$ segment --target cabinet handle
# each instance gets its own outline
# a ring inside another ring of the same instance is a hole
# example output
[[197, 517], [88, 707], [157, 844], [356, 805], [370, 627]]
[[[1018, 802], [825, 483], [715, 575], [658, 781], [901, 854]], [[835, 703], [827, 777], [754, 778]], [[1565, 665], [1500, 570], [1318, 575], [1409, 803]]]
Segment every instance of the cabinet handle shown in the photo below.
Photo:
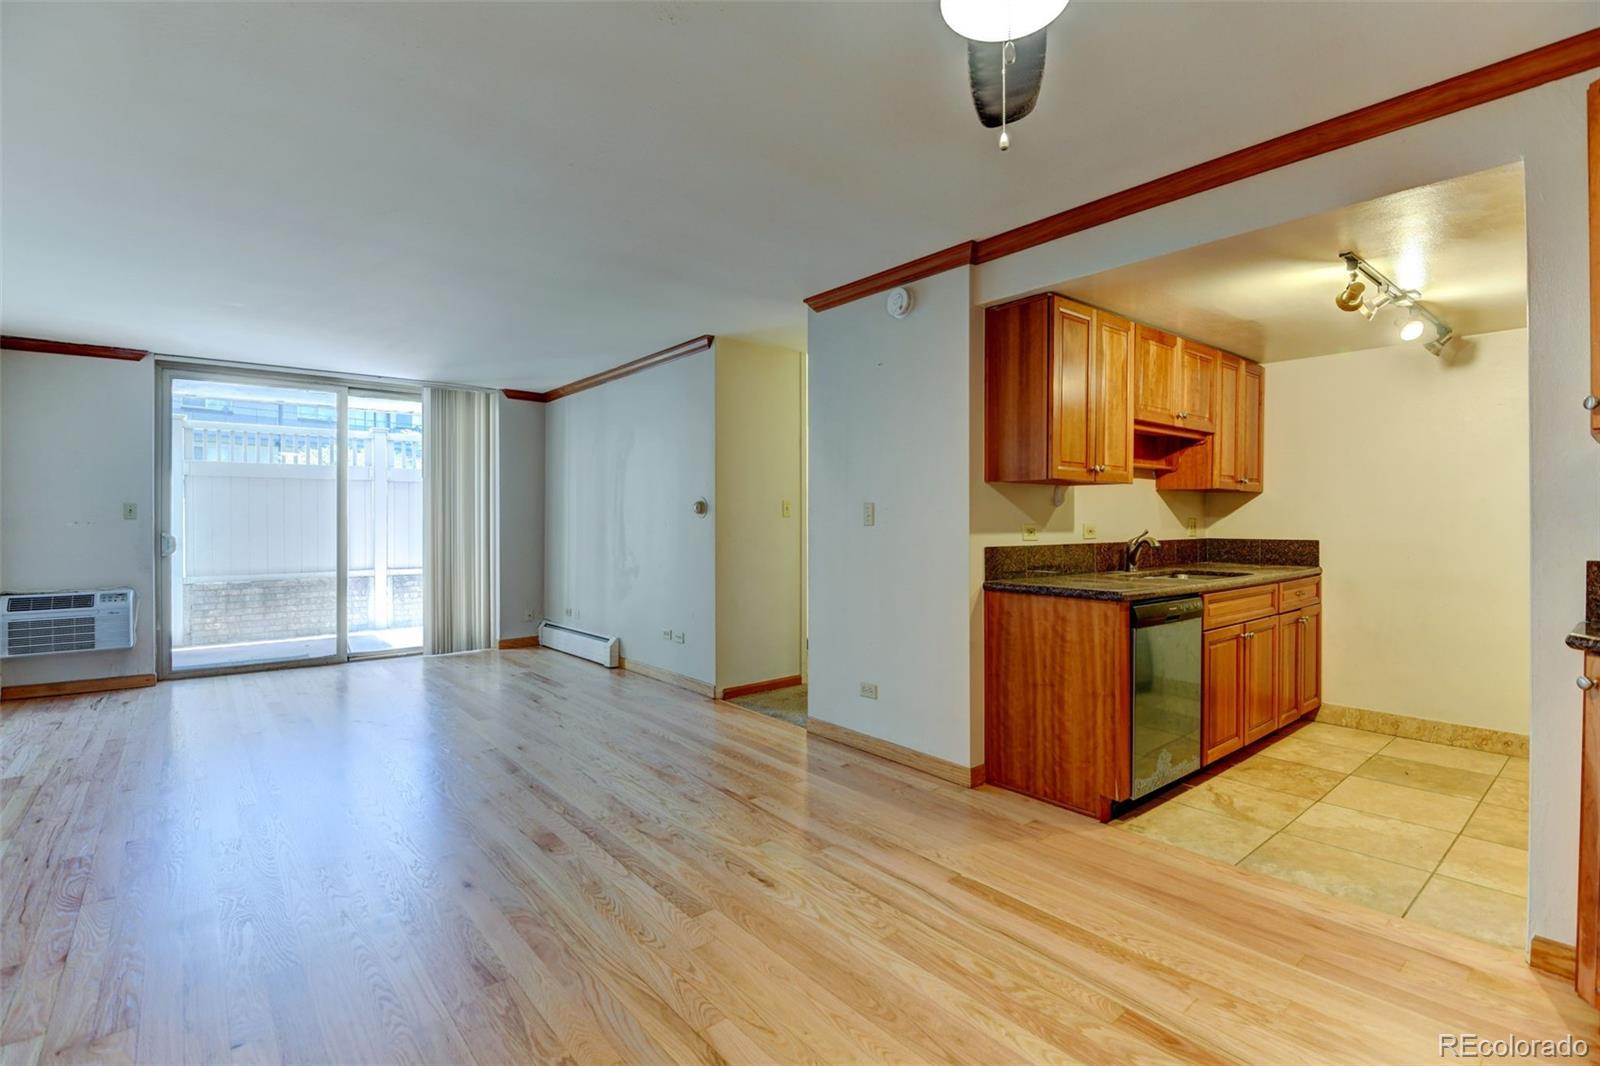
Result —
[[1577, 678], [1577, 685], [1581, 690], [1588, 691], [1595, 688], [1600, 682], [1585, 676], [1581, 676]]
[[1298, 624], [1305, 625], [1309, 623], [1309, 616], [1301, 616], [1296, 619]]
[[1593, 411], [1600, 406], [1600, 398], [1592, 394], [1585, 397], [1582, 403], [1584, 410]]

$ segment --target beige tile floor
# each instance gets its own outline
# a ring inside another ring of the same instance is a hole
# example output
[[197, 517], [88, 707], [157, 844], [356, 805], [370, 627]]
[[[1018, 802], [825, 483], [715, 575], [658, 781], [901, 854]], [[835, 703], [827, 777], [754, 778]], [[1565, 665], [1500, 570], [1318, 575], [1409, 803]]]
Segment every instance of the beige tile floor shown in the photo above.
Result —
[[1309, 721], [1214, 766], [1118, 821], [1118, 827], [1399, 916], [1517, 950], [1524, 949], [1527, 871], [1527, 760]]

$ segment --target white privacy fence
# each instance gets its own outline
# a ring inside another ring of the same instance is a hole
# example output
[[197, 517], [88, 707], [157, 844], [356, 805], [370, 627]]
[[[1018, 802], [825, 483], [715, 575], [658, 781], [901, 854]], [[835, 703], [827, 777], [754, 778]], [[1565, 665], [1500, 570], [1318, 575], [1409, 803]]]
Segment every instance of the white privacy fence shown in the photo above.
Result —
[[[179, 541], [174, 557], [174, 576], [186, 583], [317, 576], [332, 577], [336, 570], [336, 429], [197, 422], [178, 415], [173, 420], [173, 497]], [[390, 574], [420, 571], [423, 559], [422, 441], [419, 430], [349, 431], [349, 574], [372, 576], [372, 623], [382, 626], [389, 621]]]

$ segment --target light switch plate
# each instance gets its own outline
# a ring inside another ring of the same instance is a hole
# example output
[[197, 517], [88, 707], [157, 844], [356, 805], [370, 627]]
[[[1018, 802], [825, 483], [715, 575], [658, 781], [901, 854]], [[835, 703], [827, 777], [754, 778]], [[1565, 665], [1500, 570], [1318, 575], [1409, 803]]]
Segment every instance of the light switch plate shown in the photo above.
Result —
[[1027, 541], [1037, 541], [1039, 538], [1039, 530], [1037, 526], [1032, 524], [1025, 524], [1022, 528], [1022, 540]]
[[680, 631], [675, 631], [673, 634], [673, 639], [675, 643], [682, 644], [686, 643], [686, 636], [684, 632]]
[[138, 509], [137, 504], [130, 502], [122, 504], [122, 516], [124, 520], [133, 521], [138, 519]]
[[1197, 537], [1199, 534], [1199, 518], [1191, 516], [1187, 519], [1186, 528], [1189, 537]]
[[790, 500], [783, 500], [781, 504], [781, 517], [788, 518], [792, 516], [792, 506]]
[[863, 508], [863, 525], [869, 527], [875, 525], [875, 504], [869, 501], [864, 503]]
[[862, 682], [860, 685], [860, 694], [862, 698], [877, 700], [878, 698], [878, 687], [876, 683]]

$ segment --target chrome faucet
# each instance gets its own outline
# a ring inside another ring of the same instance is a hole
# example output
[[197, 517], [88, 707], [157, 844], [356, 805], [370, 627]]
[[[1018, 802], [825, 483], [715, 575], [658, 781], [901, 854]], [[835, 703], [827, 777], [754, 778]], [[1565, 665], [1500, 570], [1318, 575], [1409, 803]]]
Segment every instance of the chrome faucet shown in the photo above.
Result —
[[1136, 569], [1139, 557], [1145, 548], [1160, 548], [1160, 542], [1146, 530], [1130, 540], [1127, 545], [1127, 553], [1125, 565], [1125, 570], [1131, 572]]

